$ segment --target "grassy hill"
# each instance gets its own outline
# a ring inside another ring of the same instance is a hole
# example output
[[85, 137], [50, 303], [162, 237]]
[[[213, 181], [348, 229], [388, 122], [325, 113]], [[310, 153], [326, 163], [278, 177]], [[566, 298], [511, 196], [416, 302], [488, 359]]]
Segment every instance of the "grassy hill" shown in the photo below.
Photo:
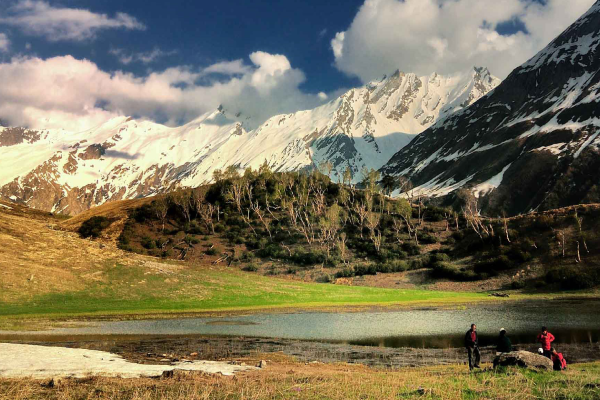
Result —
[[[410, 304], [447, 304], [488, 300], [485, 294], [446, 292], [434, 292], [422, 290], [396, 290], [362, 287], [353, 287], [301, 282], [264, 276], [224, 265], [193, 261], [183, 262], [137, 254], [122, 250], [108, 240], [82, 239], [80, 235], [62, 228], [77, 222], [62, 216], [37, 211], [2, 201], [0, 208], [0, 328], [22, 327], [21, 321], [25, 319], [83, 317], [110, 315], [115, 317], [139, 315], [236, 310]], [[105, 213], [110, 209], [114, 218], [120, 213], [114, 204], [104, 208]]]
[[274, 173], [265, 168], [258, 171], [247, 171], [242, 177], [232, 170], [218, 176], [216, 184], [124, 204], [121, 208], [111, 204], [94, 209], [63, 225], [78, 230], [84, 235], [115, 239], [122, 250], [159, 258], [228, 266], [261, 275], [280, 276], [297, 280], [370, 286], [464, 290], [499, 289], [560, 290], [585, 289], [600, 284], [600, 238], [597, 228], [600, 224], [600, 206], [584, 205], [510, 218], [480, 216], [476, 198], [466, 192], [457, 193], [450, 207], [439, 207], [418, 196], [395, 200], [385, 196], [377, 185], [377, 176], [368, 174], [361, 190], [337, 184], [321, 173]]

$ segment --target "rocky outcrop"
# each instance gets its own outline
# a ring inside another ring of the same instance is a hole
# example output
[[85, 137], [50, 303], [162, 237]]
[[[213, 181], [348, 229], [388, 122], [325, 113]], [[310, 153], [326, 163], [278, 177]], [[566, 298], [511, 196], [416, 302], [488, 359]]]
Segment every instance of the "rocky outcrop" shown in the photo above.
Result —
[[516, 366], [530, 369], [541, 370], [553, 370], [553, 364], [551, 360], [546, 357], [526, 351], [514, 351], [507, 353], [503, 353], [496, 357], [493, 362], [494, 367], [503, 366]]

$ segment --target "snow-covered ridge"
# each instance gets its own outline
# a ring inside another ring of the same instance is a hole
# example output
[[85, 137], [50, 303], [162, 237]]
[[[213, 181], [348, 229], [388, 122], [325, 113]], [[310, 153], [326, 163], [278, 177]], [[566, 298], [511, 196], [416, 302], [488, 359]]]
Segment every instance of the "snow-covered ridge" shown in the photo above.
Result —
[[24, 141], [11, 139], [11, 145], [0, 147], [0, 196], [14, 198], [31, 206], [56, 211], [76, 213], [107, 201], [152, 195], [177, 186], [194, 187], [211, 181], [215, 170], [233, 165], [241, 169], [250, 167], [257, 169], [266, 161], [274, 171], [290, 171], [313, 168], [328, 160], [332, 165], [331, 178], [338, 180], [349, 167], [356, 182], [360, 179], [363, 168], [379, 169], [397, 151], [409, 143], [413, 137], [440, 120], [471, 104], [498, 85], [499, 81], [484, 68], [475, 68], [464, 73], [451, 76], [432, 75], [423, 77], [397, 72], [381, 80], [349, 91], [338, 98], [315, 109], [272, 117], [253, 130], [247, 131], [242, 123], [222, 108], [199, 117], [183, 126], [172, 128], [149, 121], [138, 121], [124, 117], [115, 118], [93, 129], [83, 132], [48, 131], [29, 133]]
[[432, 196], [443, 196], [459, 189], [468, 188], [492, 212], [518, 213], [541, 207], [559, 207], [581, 202], [600, 201], [596, 193], [600, 193], [600, 170], [595, 161], [600, 153], [600, 0], [592, 8], [530, 60], [514, 70], [501, 84], [474, 104], [441, 120], [393, 156], [381, 170], [387, 174], [408, 176], [415, 185], [415, 192]]

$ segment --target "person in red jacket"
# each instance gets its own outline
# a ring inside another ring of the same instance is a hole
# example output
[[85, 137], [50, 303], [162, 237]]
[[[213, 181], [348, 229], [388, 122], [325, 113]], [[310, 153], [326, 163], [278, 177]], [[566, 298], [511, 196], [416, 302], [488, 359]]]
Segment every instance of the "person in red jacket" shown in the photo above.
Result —
[[566, 361], [563, 356], [562, 353], [558, 353], [555, 348], [551, 348], [551, 359], [553, 363], [553, 369], [556, 371], [561, 371], [566, 369], [567, 365]]
[[537, 342], [539, 342], [542, 346], [543, 351], [543, 355], [547, 357], [547, 358], [551, 358], [551, 344], [555, 339], [554, 335], [553, 335], [549, 332], [548, 331], [546, 327], [544, 327], [546, 326], [542, 327], [542, 331], [537, 337]]

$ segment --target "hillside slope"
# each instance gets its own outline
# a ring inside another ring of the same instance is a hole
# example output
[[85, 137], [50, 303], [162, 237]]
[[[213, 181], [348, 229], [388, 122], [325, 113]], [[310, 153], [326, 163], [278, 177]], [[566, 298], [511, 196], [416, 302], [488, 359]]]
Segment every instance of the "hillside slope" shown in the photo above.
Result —
[[537, 209], [547, 209], [587, 202], [598, 202], [600, 198], [600, 48], [600, 2], [596, 2], [591, 9], [532, 59], [516, 69], [493, 91], [472, 106], [434, 125], [396, 154], [382, 169], [385, 174], [409, 176], [420, 192], [435, 196], [448, 194], [460, 188], [468, 188], [480, 198], [480, 207], [492, 215], [505, 213], [516, 214]]
[[212, 180], [214, 171], [232, 166], [244, 169], [250, 167], [257, 168], [265, 162], [275, 171], [292, 171], [314, 168], [325, 162], [331, 162], [330, 175], [339, 181], [347, 168], [354, 182], [360, 181], [363, 168], [378, 169], [399, 149], [407, 144], [414, 136], [435, 122], [471, 104], [500, 83], [484, 68], [476, 68], [461, 74], [445, 77], [435, 74], [423, 77], [397, 72], [391, 76], [350, 91], [317, 109], [272, 117], [254, 130], [248, 131], [239, 119], [222, 108], [202, 116], [181, 127], [171, 128], [148, 121], [137, 121], [130, 118], [116, 118], [86, 132], [76, 133], [61, 131], [33, 131], [16, 128], [0, 128], [0, 197], [43, 210], [74, 214], [109, 201], [148, 196], [167, 191], [177, 186], [195, 187]]

